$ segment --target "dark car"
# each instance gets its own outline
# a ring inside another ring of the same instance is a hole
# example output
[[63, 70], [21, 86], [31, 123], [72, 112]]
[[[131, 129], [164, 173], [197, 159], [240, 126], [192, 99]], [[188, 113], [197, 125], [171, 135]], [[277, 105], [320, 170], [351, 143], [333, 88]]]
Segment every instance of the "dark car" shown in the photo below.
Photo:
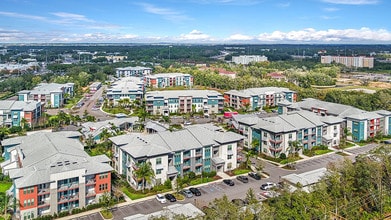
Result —
[[165, 193], [165, 197], [168, 201], [172, 202], [176, 202], [176, 199], [174, 195], [173, 194], [167, 193], [166, 195]]
[[190, 191], [196, 196], [201, 196], [201, 193], [199, 189], [197, 188], [189, 188]]
[[231, 179], [224, 179], [223, 182], [228, 185], [230, 186], [234, 186], [235, 185], [233, 180]]
[[258, 173], [254, 172], [251, 172], [247, 174], [249, 175], [249, 176], [257, 180], [260, 180], [261, 178], [261, 177]]
[[248, 179], [246, 176], [240, 175], [241, 176], [237, 176], [237, 180], [238, 180], [244, 183], [248, 183], [249, 180]]

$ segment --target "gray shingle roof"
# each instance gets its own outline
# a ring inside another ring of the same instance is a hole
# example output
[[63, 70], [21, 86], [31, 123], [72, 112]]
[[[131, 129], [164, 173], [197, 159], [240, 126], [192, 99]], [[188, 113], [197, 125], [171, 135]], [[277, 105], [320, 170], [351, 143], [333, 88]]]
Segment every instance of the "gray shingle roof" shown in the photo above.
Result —
[[225, 92], [228, 94], [236, 95], [239, 96], [244, 97], [259, 96], [260, 94], [273, 93], [292, 92], [294, 92], [293, 91], [287, 88], [281, 87], [260, 87], [258, 88], [251, 88], [243, 90], [232, 90]]
[[17, 110], [28, 111], [32, 111], [36, 109], [39, 104], [40, 106], [40, 102], [36, 101], [30, 101], [24, 102], [26, 101], [5, 100], [1, 100], [3, 101], [0, 101], [0, 110]]
[[103, 158], [106, 156], [91, 157], [84, 151], [84, 147], [78, 139], [72, 138], [77, 133], [73, 132], [56, 132], [52, 133], [42, 132], [38, 132], [28, 136], [6, 139], [7, 141], [3, 141], [2, 144], [9, 145], [19, 144], [15, 147], [20, 150], [24, 156], [21, 168], [10, 170], [9, 174], [11, 178], [17, 178], [15, 181], [16, 187], [19, 188], [45, 183], [50, 181], [50, 175], [66, 171], [85, 169], [86, 175], [105, 172], [113, 170], [110, 165], [103, 161], [109, 161], [109, 158]]
[[188, 126], [186, 129], [172, 132], [168, 131], [151, 134], [135, 134], [135, 133], [118, 136], [110, 138], [111, 141], [129, 154], [136, 158], [150, 156], [154, 156], [171, 153], [178, 151], [200, 148], [211, 145], [218, 145], [222, 143], [228, 143], [238, 141], [244, 138], [243, 136], [232, 132], [221, 132], [201, 126]]
[[337, 116], [343, 118], [350, 115], [359, 114], [366, 112], [366, 111], [350, 106], [341, 104], [322, 101], [315, 99], [311, 98], [307, 98], [300, 102], [297, 102], [297, 104], [300, 108], [311, 111], [313, 107], [326, 110], [328, 115], [332, 115]]

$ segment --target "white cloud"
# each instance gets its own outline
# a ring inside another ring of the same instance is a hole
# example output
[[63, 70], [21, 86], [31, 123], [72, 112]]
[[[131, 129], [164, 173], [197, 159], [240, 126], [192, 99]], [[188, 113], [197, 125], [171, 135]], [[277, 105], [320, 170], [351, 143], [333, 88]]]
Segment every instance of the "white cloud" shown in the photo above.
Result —
[[225, 40], [228, 41], [247, 41], [255, 39], [253, 38], [255, 37], [251, 36], [240, 34], [235, 34], [230, 36]]
[[47, 18], [40, 16], [31, 15], [18, 13], [10, 12], [0, 11], [0, 15], [8, 17], [18, 18], [27, 19], [36, 20], [47, 21]]
[[177, 11], [173, 9], [167, 8], [158, 7], [154, 5], [146, 3], [141, 3], [137, 5], [139, 5], [143, 7], [144, 11], [148, 12], [149, 13], [161, 16], [165, 19], [174, 22], [182, 22], [188, 20], [192, 20], [188, 16], [181, 12]]
[[290, 3], [288, 2], [284, 3], [281, 3], [277, 4], [278, 7], [285, 8], [290, 6]]
[[189, 33], [187, 34], [181, 34], [179, 38], [177, 39], [182, 40], [199, 40], [204, 41], [210, 39], [210, 36], [201, 32], [202, 31], [194, 30]]
[[327, 8], [323, 8], [324, 11], [331, 12], [339, 11], [341, 9], [332, 7], [330, 8], [331, 7]]
[[337, 16], [326, 16], [325, 15], [321, 16], [322, 19], [329, 20], [336, 19], [339, 17]]
[[54, 12], [56, 13], [51, 13], [51, 14], [61, 18], [67, 21], [76, 21], [91, 22], [95, 22], [92, 20], [87, 18], [83, 15], [76, 14], [63, 12]]
[[378, 4], [379, 2], [379, 0], [322, 0], [323, 2], [335, 4], [339, 4], [354, 5], [363, 5], [374, 4]]
[[271, 33], [263, 33], [259, 35], [257, 39], [260, 41], [271, 42], [297, 42], [295, 43], [306, 42], [318, 43], [327, 42], [351, 42], [349, 43], [358, 42], [391, 42], [391, 32], [383, 29], [374, 30], [364, 27], [360, 29], [343, 29], [339, 30], [335, 29], [321, 30], [318, 31], [312, 28], [309, 28], [297, 31], [283, 32], [279, 31], [275, 31]]

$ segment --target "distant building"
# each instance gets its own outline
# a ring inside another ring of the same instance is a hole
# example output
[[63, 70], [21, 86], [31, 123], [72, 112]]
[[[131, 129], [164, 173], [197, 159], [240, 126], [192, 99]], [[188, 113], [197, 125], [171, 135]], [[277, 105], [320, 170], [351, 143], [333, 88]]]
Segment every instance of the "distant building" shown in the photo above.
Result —
[[277, 106], [278, 103], [285, 100], [289, 102], [296, 102], [297, 97], [297, 93], [286, 88], [280, 87], [261, 87], [259, 88], [253, 88], [242, 90], [231, 90], [224, 93], [224, 101], [227, 106], [232, 107], [236, 109], [244, 108], [248, 108], [250, 110], [254, 110], [258, 108], [261, 109], [266, 106]]
[[280, 81], [285, 81], [286, 79], [286, 78], [283, 74], [276, 72], [271, 72], [273, 73], [269, 73], [268, 72], [267, 77], [273, 80]]
[[10, 127], [15, 126], [21, 126], [24, 118], [27, 124], [31, 127], [37, 124], [41, 118], [43, 114], [44, 109], [40, 102], [36, 101], [20, 101], [2, 100], [0, 103], [0, 126]]
[[268, 60], [268, 58], [267, 57], [262, 55], [263, 56], [257, 55], [243, 55], [239, 56], [232, 56], [232, 62], [233, 62], [237, 64], [241, 64], [246, 65], [250, 63], [251, 62], [264, 62]]
[[80, 132], [39, 132], [26, 136], [22, 136], [3, 140], [1, 143], [4, 148], [4, 155], [5, 161], [1, 163], [3, 173], [8, 174], [13, 182], [12, 188], [8, 191], [16, 200], [20, 219], [34, 219], [46, 215], [52, 215], [62, 212], [71, 212], [72, 209], [85, 207], [91, 204], [99, 203], [99, 198], [106, 192], [111, 192], [111, 173], [113, 169], [109, 164], [111, 161], [107, 156], [103, 155], [91, 157], [84, 151], [84, 147], [79, 140], [80, 136]]
[[372, 57], [367, 57], [361, 56], [357, 57], [339, 56], [321, 56], [321, 63], [324, 64], [337, 63], [342, 64], [348, 67], [363, 68], [373, 68], [374, 66], [374, 58]]
[[223, 109], [224, 105], [223, 103], [224, 99], [222, 95], [216, 91], [210, 90], [169, 90], [165, 91], [155, 91], [147, 92], [145, 96], [147, 112], [153, 115], [168, 115], [171, 113], [180, 113], [201, 112], [205, 114], [212, 114], [221, 113]]
[[116, 74], [117, 78], [128, 77], [132, 76], [141, 77], [149, 75], [152, 73], [152, 68], [144, 67], [136, 66], [138, 67], [132, 67], [116, 68]]
[[141, 102], [144, 96], [144, 83], [142, 79], [138, 77], [125, 77], [112, 83], [110, 87], [107, 88], [106, 93], [107, 99], [115, 105], [117, 105], [119, 100], [125, 99], [129, 99], [129, 101], [133, 101], [137, 100]]
[[39, 101], [43, 104], [47, 105], [49, 107], [56, 108], [63, 107], [66, 96], [73, 97], [74, 95], [74, 83], [59, 84], [57, 83], [41, 83], [32, 90], [23, 90], [18, 93], [18, 101]]
[[151, 88], [161, 88], [170, 87], [181, 86], [192, 87], [193, 85], [193, 78], [190, 74], [178, 73], [159, 73], [161, 74], [148, 75], [144, 77], [146, 87]]

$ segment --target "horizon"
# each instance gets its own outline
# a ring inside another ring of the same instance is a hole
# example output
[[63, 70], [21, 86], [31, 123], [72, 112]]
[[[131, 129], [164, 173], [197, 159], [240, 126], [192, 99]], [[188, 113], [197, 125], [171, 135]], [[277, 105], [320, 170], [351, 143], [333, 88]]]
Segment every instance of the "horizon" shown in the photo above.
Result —
[[389, 21], [391, 17], [387, 9], [391, 8], [391, 2], [384, 0], [303, 0], [299, 1], [287, 0], [163, 0], [130, 1], [120, 0], [114, 2], [86, 0], [51, 1], [47, 0], [2, 0], [0, 4], [0, 43], [28, 43], [111, 43], [150, 44], [302, 44], [391, 44], [391, 29]]

